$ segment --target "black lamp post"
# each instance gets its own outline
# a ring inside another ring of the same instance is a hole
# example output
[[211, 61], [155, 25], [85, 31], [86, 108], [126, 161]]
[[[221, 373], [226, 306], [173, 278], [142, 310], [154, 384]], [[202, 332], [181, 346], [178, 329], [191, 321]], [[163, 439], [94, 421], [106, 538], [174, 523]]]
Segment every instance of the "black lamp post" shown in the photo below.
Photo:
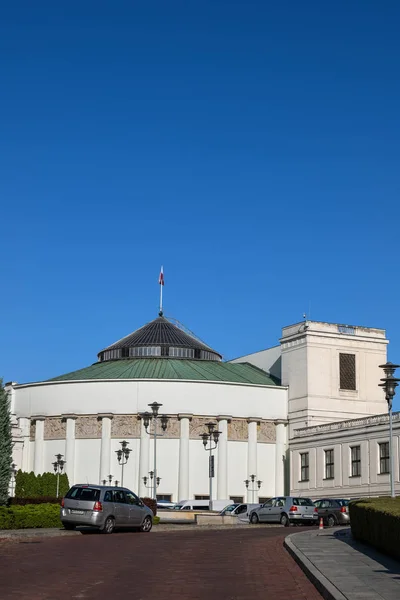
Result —
[[205, 450], [209, 452], [209, 510], [212, 511], [212, 481], [214, 477], [214, 457], [212, 451], [217, 448], [219, 437], [221, 432], [216, 429], [217, 424], [212, 422], [206, 423], [208, 431], [200, 435], [202, 439], [203, 445]]
[[169, 418], [167, 415], [159, 415], [159, 410], [162, 404], [155, 402], [148, 405], [152, 411], [151, 413], [147, 411], [139, 415], [143, 420], [144, 428], [149, 435], [153, 434], [154, 444], [154, 456], [153, 479], [153, 498], [157, 500], [157, 479], [159, 484], [160, 480], [157, 476], [157, 454], [156, 450], [157, 446], [158, 422], [160, 418], [162, 431], [165, 432], [168, 426]]
[[393, 397], [394, 397], [396, 388], [400, 379], [394, 377], [395, 370], [400, 366], [389, 362], [380, 366], [384, 371], [386, 377], [381, 378], [382, 384], [378, 385], [383, 388], [385, 392], [385, 397], [388, 404], [389, 418], [389, 462], [390, 484], [390, 491], [391, 497], [395, 497], [394, 475], [393, 452], [393, 443], [392, 420], [392, 409]]
[[[155, 472], [151, 471], [149, 473], [149, 477], [144, 476], [143, 479], [144, 485], [147, 489], [154, 490], [154, 473]], [[155, 484], [157, 489], [159, 485], [161, 480], [161, 478], [159, 477], [155, 477]], [[147, 485], [147, 483], [150, 479], [150, 485]]]
[[56, 496], [58, 499], [59, 493], [59, 478], [61, 473], [63, 472], [64, 466], [67, 462], [63, 460], [63, 455], [59, 454], [57, 454], [56, 456], [55, 454], [56, 460], [56, 461], [52, 463], [55, 472], [57, 476], [57, 483]]
[[[260, 490], [262, 482], [261, 480], [256, 480], [256, 475], [253, 474], [249, 476], [251, 480], [247, 479], [244, 482], [247, 490], [251, 492], [252, 494], [252, 502], [254, 505], [254, 493], [259, 490]], [[250, 482], [251, 484], [251, 488], [249, 488]], [[257, 488], [256, 489], [255, 484], [257, 484]]]
[[129, 457], [130, 454], [132, 450], [128, 448], [129, 443], [125, 440], [121, 442], [120, 441], [121, 447], [120, 449], [116, 451], [117, 457], [118, 462], [121, 467], [121, 487], [123, 487], [124, 472], [124, 468], [125, 464], [127, 464]]
[[[109, 476], [108, 474], [108, 484], [111, 485], [113, 477], [114, 476], [110, 474]], [[107, 485], [107, 479], [103, 479], [105, 480], [102, 480], [103, 485]]]
[[17, 471], [15, 462], [11, 464], [11, 469], [10, 494], [12, 496], [14, 496], [15, 489], [16, 483], [16, 477]]

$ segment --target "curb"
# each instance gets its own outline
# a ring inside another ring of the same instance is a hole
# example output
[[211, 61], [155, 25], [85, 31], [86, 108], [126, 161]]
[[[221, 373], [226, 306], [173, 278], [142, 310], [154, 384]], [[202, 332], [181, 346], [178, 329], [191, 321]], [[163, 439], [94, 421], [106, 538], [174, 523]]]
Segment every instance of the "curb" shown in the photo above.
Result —
[[78, 531], [68, 531], [61, 529], [57, 528], [51, 529], [38, 528], [36, 529], [5, 530], [0, 530], [0, 540], [9, 539], [20, 539], [36, 537], [58, 537], [79, 535], [81, 533]]
[[[347, 597], [342, 594], [317, 568], [294, 543], [293, 538], [297, 535], [305, 535], [306, 532], [287, 536], [284, 541], [284, 547], [294, 559], [325, 600], [347, 600]], [[315, 536], [316, 534], [311, 534]]]

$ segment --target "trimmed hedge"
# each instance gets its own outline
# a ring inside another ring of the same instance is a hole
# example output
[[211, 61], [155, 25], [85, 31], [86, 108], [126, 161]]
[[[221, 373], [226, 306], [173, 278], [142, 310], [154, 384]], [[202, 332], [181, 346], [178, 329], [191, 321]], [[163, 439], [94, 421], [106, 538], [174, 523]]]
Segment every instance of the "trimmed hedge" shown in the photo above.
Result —
[[366, 498], [350, 502], [349, 507], [351, 529], [353, 537], [358, 540], [369, 544], [373, 546], [377, 549], [399, 560], [400, 560], [400, 497], [393, 498], [387, 497], [379, 497], [377, 498]]
[[[20, 470], [16, 473], [15, 490], [15, 496], [21, 498], [28, 498], [45, 496], [46, 497], [55, 497], [57, 489], [57, 476], [55, 473], [47, 472], [42, 474], [36, 475], [32, 472], [24, 472]], [[66, 494], [69, 488], [68, 476], [64, 473], [59, 476], [59, 496], [62, 497]]]
[[7, 508], [0, 507], [0, 530], [13, 529], [40, 528], [61, 528], [62, 526], [59, 515], [60, 509], [59, 504], [42, 504], [38, 505], [14, 506]]
[[55, 504], [60, 505], [62, 500], [62, 496], [58, 498], [50, 496], [42, 496], [40, 497], [32, 497], [28, 498], [12, 497], [9, 498], [9, 506], [23, 506], [28, 505], [49, 504]]

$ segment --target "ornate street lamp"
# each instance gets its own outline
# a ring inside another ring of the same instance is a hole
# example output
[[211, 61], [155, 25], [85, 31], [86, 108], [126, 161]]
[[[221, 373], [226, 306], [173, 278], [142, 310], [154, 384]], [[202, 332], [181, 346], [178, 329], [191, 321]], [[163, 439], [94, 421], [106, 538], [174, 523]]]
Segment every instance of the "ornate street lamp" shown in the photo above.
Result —
[[378, 385], [383, 388], [385, 392], [385, 397], [388, 404], [389, 418], [389, 463], [390, 485], [390, 491], [391, 497], [395, 497], [394, 475], [393, 452], [393, 443], [392, 420], [392, 409], [393, 397], [394, 397], [396, 388], [400, 379], [394, 377], [395, 370], [400, 366], [387, 361], [387, 363], [379, 366], [384, 370], [386, 377], [381, 378], [382, 384]]
[[10, 489], [10, 493], [11, 497], [14, 496], [15, 489], [16, 483], [16, 476], [17, 472], [16, 465], [17, 464], [13, 463], [11, 465], [11, 472]]
[[157, 454], [156, 450], [157, 446], [158, 422], [160, 419], [162, 431], [165, 432], [168, 426], [169, 418], [167, 415], [159, 415], [159, 410], [162, 404], [155, 402], [148, 405], [151, 409], [151, 413], [147, 411], [138, 415], [143, 419], [143, 423], [145, 430], [150, 436], [153, 435], [154, 443], [154, 457], [153, 480], [152, 478], [153, 486], [153, 498], [157, 501], [157, 486], [161, 480], [157, 476]]
[[209, 452], [209, 510], [212, 511], [212, 481], [214, 477], [214, 457], [212, 451], [216, 449], [218, 444], [219, 437], [222, 432], [217, 430], [217, 423], [210, 422], [205, 424], [208, 430], [199, 436], [202, 438], [203, 445], [205, 450]]
[[130, 454], [132, 450], [127, 447], [130, 443], [125, 440], [121, 442], [120, 441], [121, 447], [120, 449], [116, 451], [117, 457], [118, 462], [121, 467], [121, 487], [123, 487], [124, 472], [124, 468], [125, 464], [127, 464], [129, 457]]
[[55, 454], [56, 460], [56, 461], [52, 463], [54, 470], [54, 471], [57, 476], [57, 481], [56, 496], [58, 499], [59, 493], [59, 479], [60, 475], [63, 471], [66, 461], [63, 460], [63, 455], [61, 454], [57, 454], [56, 456]]
[[[110, 474], [109, 476], [108, 474], [108, 485], [111, 485], [113, 477], [114, 476]], [[102, 484], [105, 485], [107, 485], [107, 479], [103, 479], [105, 480], [102, 480]]]
[[[144, 485], [147, 489], [154, 490], [154, 473], [155, 472], [151, 471], [149, 473], [149, 477], [144, 476], [142, 479], [143, 479]], [[160, 477], [156, 477], [155, 483], [157, 489], [159, 485], [161, 480], [161, 478]], [[147, 485], [147, 483], [150, 479], [150, 485]]]
[[[256, 475], [253, 474], [249, 476], [251, 480], [247, 479], [244, 482], [247, 490], [251, 492], [252, 494], [252, 502], [254, 505], [254, 493], [259, 490], [260, 490], [262, 482], [261, 480], [256, 480]], [[249, 488], [250, 482], [251, 484], [251, 488]], [[255, 488], [255, 484], [257, 484], [257, 488]]]

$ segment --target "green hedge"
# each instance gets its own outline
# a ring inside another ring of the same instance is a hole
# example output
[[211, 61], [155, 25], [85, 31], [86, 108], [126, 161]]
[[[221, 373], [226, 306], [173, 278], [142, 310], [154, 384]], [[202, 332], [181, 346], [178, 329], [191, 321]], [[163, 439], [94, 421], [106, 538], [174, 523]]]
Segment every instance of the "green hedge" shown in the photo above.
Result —
[[358, 540], [369, 544], [373, 546], [377, 549], [400, 560], [400, 497], [393, 498], [387, 497], [379, 497], [377, 498], [366, 498], [350, 502], [349, 508], [351, 528], [353, 537]]
[[41, 504], [39, 505], [13, 506], [8, 508], [0, 507], [0, 530], [11, 529], [42, 528], [52, 528], [56, 527], [61, 528], [62, 526], [59, 515], [60, 513], [60, 506], [57, 504]]
[[[32, 472], [24, 472], [19, 470], [16, 475], [15, 496], [19, 498], [25, 498], [45, 496], [50, 497], [55, 497], [57, 489], [57, 476], [55, 473], [47, 472], [40, 475], [36, 475]], [[66, 494], [69, 488], [68, 476], [64, 473], [59, 476], [59, 496], [62, 497]]]

